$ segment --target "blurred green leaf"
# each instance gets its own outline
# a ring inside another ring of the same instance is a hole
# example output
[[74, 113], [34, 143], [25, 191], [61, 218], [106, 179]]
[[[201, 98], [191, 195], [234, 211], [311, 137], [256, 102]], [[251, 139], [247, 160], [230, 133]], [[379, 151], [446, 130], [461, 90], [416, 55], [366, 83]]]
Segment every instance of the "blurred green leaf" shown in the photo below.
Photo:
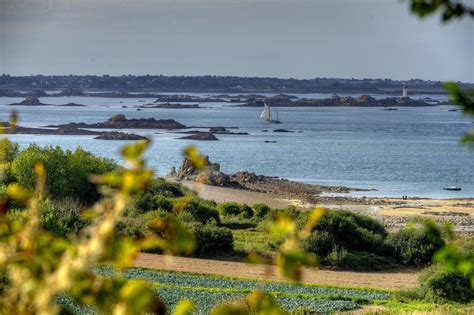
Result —
[[196, 308], [194, 303], [190, 300], [183, 300], [179, 302], [174, 309], [172, 314], [175, 315], [189, 315], [193, 314]]

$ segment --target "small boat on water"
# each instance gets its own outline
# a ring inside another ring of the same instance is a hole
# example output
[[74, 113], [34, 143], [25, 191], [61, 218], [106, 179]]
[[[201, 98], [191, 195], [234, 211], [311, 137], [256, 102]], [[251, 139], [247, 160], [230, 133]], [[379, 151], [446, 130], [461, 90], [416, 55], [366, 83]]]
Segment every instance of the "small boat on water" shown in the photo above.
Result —
[[442, 189], [449, 191], [461, 191], [462, 189], [462, 188], [458, 186], [458, 172], [456, 169], [456, 178], [455, 185], [453, 186], [445, 187]]
[[278, 117], [278, 112], [276, 112], [276, 119], [273, 119], [270, 107], [267, 102], [268, 101], [264, 101], [264, 109], [260, 116], [260, 117], [265, 123], [269, 123], [280, 124], [281, 122]]

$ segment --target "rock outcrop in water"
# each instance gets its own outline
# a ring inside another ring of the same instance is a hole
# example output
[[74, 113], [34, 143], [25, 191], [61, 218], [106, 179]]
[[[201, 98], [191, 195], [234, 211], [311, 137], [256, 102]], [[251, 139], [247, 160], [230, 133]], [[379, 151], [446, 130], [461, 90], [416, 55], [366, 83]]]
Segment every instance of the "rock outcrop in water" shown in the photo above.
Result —
[[36, 106], [51, 105], [49, 104], [45, 104], [40, 102], [38, 98], [33, 96], [27, 96], [24, 100], [18, 103], [13, 103], [9, 105], [14, 105], [31, 106]]
[[81, 122], [82, 123], [72, 123], [60, 125], [50, 125], [46, 127], [58, 128], [63, 127], [86, 128], [95, 128], [100, 129], [104, 128], [113, 129], [185, 129], [186, 126], [172, 119], [161, 119], [149, 118], [127, 119], [125, 115], [121, 114], [117, 114], [108, 119], [107, 121], [103, 122], [89, 124]]
[[148, 139], [146, 137], [131, 133], [126, 133], [114, 131], [110, 131], [112, 132], [104, 132], [100, 135], [94, 138], [94, 139], [107, 140], [144, 140]]
[[143, 108], [153, 108], [172, 109], [195, 109], [202, 108], [197, 104], [186, 104], [166, 103], [160, 103], [162, 104], [144, 105], [138, 107]]
[[207, 132], [196, 132], [196, 133], [186, 136], [179, 138], [180, 139], [192, 140], [207, 141], [218, 141], [218, 139], [213, 133]]
[[72, 135], [97, 135], [94, 139], [109, 140], [143, 140], [148, 138], [136, 134], [119, 132], [114, 131], [108, 132], [95, 131], [67, 126], [54, 129], [39, 128], [35, 128], [18, 126], [17, 125], [15, 129], [11, 130], [7, 128], [10, 125], [7, 123], [0, 123], [2, 131], [7, 134], [24, 134], [47, 135], [65, 135], [63, 136]]
[[[333, 95], [333, 97], [324, 99], [300, 99], [292, 100], [288, 95], [275, 95], [277, 96], [267, 98], [267, 100], [272, 107], [382, 107], [405, 106], [435, 106], [422, 100], [416, 100], [409, 98], [405, 98], [389, 97], [380, 99], [376, 99], [368, 95], [362, 95], [357, 97]], [[264, 103], [264, 99], [249, 99], [245, 104], [236, 106], [263, 107]]]
[[192, 102], [196, 103], [205, 102], [226, 102], [223, 99], [214, 97], [199, 97], [181, 94], [176, 94], [172, 95], [157, 95], [157, 100], [156, 98], [155, 103], [163, 102], [167, 103], [176, 102]]
[[56, 105], [56, 106], [63, 107], [86, 107], [86, 105], [74, 103], [73, 102], [69, 103], [60, 105]]

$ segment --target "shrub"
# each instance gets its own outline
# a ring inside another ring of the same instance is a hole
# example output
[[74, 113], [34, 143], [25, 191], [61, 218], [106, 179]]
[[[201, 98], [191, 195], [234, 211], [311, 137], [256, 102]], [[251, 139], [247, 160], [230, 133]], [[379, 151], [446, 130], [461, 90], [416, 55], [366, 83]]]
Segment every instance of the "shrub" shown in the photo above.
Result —
[[392, 259], [385, 257], [362, 251], [360, 252], [353, 252], [343, 249], [334, 248], [326, 257], [322, 259], [322, 263], [335, 267], [345, 269], [360, 271], [364, 271], [383, 270], [393, 266], [394, 263]]
[[220, 224], [220, 219], [219, 214], [215, 207], [210, 203], [195, 197], [191, 196], [184, 196], [173, 200], [173, 211], [177, 214], [184, 211], [189, 213], [193, 216], [195, 220], [202, 223], [206, 223], [210, 221], [214, 221]]
[[11, 171], [11, 163], [15, 160], [18, 155], [19, 151], [19, 146], [17, 143], [11, 142], [6, 139], [2, 139], [0, 142], [0, 162], [5, 163], [4, 167], [5, 167], [1, 175], [2, 177], [0, 181], [4, 183], [9, 183], [13, 181], [14, 177]]
[[63, 219], [58, 212], [53, 206], [49, 200], [45, 199], [40, 201], [39, 205], [41, 209], [41, 214], [40, 221], [43, 228], [48, 231], [58, 236], [66, 237], [69, 231], [69, 230], [66, 224]]
[[242, 205], [236, 202], [225, 202], [219, 205], [219, 209], [220, 213], [224, 216], [230, 217], [231, 216], [238, 216], [244, 218], [251, 218], [253, 215], [253, 210], [247, 205]]
[[157, 195], [159, 196], [154, 196], [153, 200], [156, 206], [156, 209], [160, 209], [169, 212], [171, 212], [173, 208], [173, 204], [171, 200], [163, 196]]
[[426, 229], [422, 229], [406, 228], [407, 229], [402, 229], [392, 234], [388, 238], [387, 243], [394, 257], [403, 264], [409, 264], [417, 266], [421, 266], [430, 263], [435, 252], [444, 246], [445, 242], [441, 239], [435, 239], [431, 237]]
[[262, 218], [266, 216], [271, 210], [271, 208], [265, 204], [261, 203], [253, 205], [254, 217], [258, 218]]
[[69, 233], [78, 233], [88, 222], [81, 217], [81, 212], [87, 207], [84, 203], [76, 199], [72, 198], [65, 198], [58, 200], [51, 200], [51, 203], [58, 215], [67, 227]]
[[199, 256], [217, 254], [228, 254], [233, 252], [233, 236], [231, 230], [227, 228], [206, 224], [208, 225], [198, 224], [188, 225], [189, 231], [194, 235], [196, 243], [196, 248], [194, 254]]
[[333, 249], [336, 245], [336, 241], [334, 240], [333, 235], [326, 231], [317, 231], [312, 232], [310, 236], [302, 243], [302, 246], [305, 251], [314, 253], [319, 256], [325, 256], [329, 254]]
[[115, 227], [115, 229], [117, 236], [129, 236], [135, 239], [141, 239], [145, 237], [150, 231], [148, 227], [148, 223], [146, 219], [140, 218], [120, 218]]
[[31, 189], [35, 188], [36, 178], [34, 170], [35, 163], [39, 161], [43, 163], [47, 171], [46, 190], [53, 198], [58, 199], [69, 197], [77, 198], [87, 203], [91, 203], [97, 200], [99, 197], [96, 186], [89, 181], [90, 174], [101, 174], [111, 171], [118, 166], [110, 159], [97, 157], [88, 152], [81, 149], [63, 151], [59, 146], [55, 147], [50, 146], [42, 148], [37, 145], [31, 145], [26, 149], [21, 151], [12, 163], [11, 171], [17, 181], [24, 186]]
[[467, 303], [474, 300], [474, 288], [471, 287], [470, 279], [466, 276], [460, 273], [445, 271], [439, 264], [428, 268], [420, 274], [419, 279], [422, 295], [429, 301], [437, 303], [455, 302], [462, 303]]
[[[385, 228], [377, 221], [369, 217], [346, 211], [327, 211], [322, 217], [316, 225], [310, 237], [302, 243], [303, 247], [309, 251], [319, 255], [326, 256], [335, 247], [353, 252], [359, 251], [363, 251], [376, 254], [385, 254], [385, 250], [384, 241], [387, 235]], [[305, 214], [300, 220], [300, 225], [305, 221], [307, 216]]]

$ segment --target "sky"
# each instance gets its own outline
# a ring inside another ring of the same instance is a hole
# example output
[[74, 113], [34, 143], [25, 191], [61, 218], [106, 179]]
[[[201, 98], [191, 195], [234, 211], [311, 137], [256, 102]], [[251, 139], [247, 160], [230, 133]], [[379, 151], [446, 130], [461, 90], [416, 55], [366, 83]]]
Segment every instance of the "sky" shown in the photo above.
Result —
[[407, 1], [396, 0], [162, 0], [0, 0], [0, 72], [15, 75], [43, 74], [112, 75], [132, 74], [193, 75], [225, 75], [294, 78], [334, 77], [341, 78], [389, 78], [401, 80], [413, 78], [436, 80], [457, 80], [474, 83], [474, 21], [468, 18], [443, 25], [438, 15], [422, 20], [410, 14]]

